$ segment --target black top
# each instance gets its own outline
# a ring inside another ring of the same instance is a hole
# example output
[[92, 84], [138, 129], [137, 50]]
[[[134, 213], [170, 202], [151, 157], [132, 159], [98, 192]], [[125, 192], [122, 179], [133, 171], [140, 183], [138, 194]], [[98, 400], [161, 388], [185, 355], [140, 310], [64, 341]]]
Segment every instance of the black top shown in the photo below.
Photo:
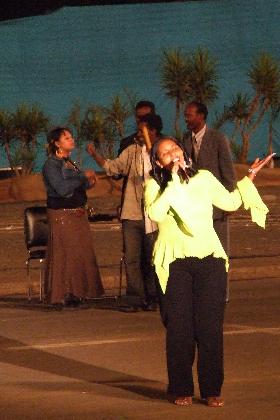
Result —
[[83, 207], [86, 205], [87, 201], [87, 197], [86, 192], [84, 187], [79, 187], [74, 190], [72, 197], [56, 197], [48, 196], [47, 199], [47, 208], [54, 209], [72, 209], [76, 208]]

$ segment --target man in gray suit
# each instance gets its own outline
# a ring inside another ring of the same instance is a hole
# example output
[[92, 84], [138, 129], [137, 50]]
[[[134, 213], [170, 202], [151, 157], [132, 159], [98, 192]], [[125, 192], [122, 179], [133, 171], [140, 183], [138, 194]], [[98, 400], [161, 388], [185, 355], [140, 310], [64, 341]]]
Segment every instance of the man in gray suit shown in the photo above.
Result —
[[[185, 110], [185, 119], [188, 130], [184, 137], [184, 145], [187, 151], [192, 158], [194, 167], [198, 169], [207, 169], [222, 183], [227, 190], [233, 191], [236, 185], [236, 178], [230, 151], [229, 143], [225, 136], [216, 130], [209, 128], [206, 124], [208, 112], [207, 105], [194, 101], [187, 104]], [[228, 215], [223, 211], [214, 207], [213, 217], [215, 230], [224, 248], [225, 252], [229, 255], [229, 232]]]

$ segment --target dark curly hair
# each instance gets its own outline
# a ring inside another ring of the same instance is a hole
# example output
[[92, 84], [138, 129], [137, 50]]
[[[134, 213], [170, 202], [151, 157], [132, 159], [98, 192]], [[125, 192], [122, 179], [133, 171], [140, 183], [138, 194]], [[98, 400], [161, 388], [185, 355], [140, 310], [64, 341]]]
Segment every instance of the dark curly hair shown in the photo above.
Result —
[[174, 138], [170, 136], [163, 137], [153, 144], [151, 151], [150, 157], [152, 168], [150, 174], [156, 181], [160, 186], [162, 192], [166, 187], [168, 182], [171, 180], [172, 176], [171, 172], [165, 168], [161, 168], [157, 163], [158, 159], [158, 148], [160, 144], [164, 141], [168, 140], [172, 140], [176, 145], [180, 147], [183, 152], [184, 159], [186, 163], [186, 167], [185, 170], [179, 168], [178, 174], [182, 181], [188, 183], [189, 178], [197, 174], [197, 170], [192, 167], [192, 161], [188, 155], [183, 145], [179, 141]]
[[206, 121], [208, 114], [208, 109], [206, 105], [198, 101], [190, 101], [186, 106], [186, 108], [190, 106], [192, 106], [196, 107], [197, 113], [202, 114], [203, 114], [204, 118], [205, 122]]
[[47, 155], [55, 155], [58, 149], [57, 145], [55, 144], [60, 138], [62, 134], [66, 131], [72, 134], [72, 131], [67, 127], [54, 127], [47, 135]]
[[148, 128], [157, 130], [156, 131], [157, 135], [160, 135], [162, 130], [163, 126], [162, 120], [160, 116], [156, 114], [148, 114], [139, 118], [139, 123], [146, 123], [148, 127]]

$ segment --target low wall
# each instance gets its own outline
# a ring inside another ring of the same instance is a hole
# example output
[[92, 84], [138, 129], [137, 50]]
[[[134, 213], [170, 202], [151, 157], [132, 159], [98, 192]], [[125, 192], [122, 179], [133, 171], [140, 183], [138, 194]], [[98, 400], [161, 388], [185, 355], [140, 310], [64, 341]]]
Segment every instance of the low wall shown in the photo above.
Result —
[[[46, 200], [46, 195], [41, 173], [31, 174], [31, 175], [0, 180], [0, 203], [5, 203], [37, 201], [42, 201]], [[97, 183], [92, 189], [88, 190], [87, 194], [89, 198], [93, 198], [115, 196], [121, 196], [122, 180], [117, 181], [107, 176], [103, 173], [97, 173]], [[255, 182], [256, 186], [279, 185], [280, 183], [280, 168], [277, 167], [272, 169], [266, 168], [256, 177]], [[235, 164], [237, 179], [240, 179], [248, 173], [248, 165]]]
[[[32, 174], [27, 176], [17, 177], [0, 180], [0, 203], [9, 203], [27, 201], [25, 202], [34, 201], [46, 201], [46, 194], [44, 184], [42, 179], [42, 175], [38, 173], [39, 174]], [[121, 196], [122, 180], [116, 181], [102, 173], [98, 173], [97, 176], [97, 181], [94, 187], [87, 192], [88, 198], [93, 198], [113, 195], [117, 196]]]

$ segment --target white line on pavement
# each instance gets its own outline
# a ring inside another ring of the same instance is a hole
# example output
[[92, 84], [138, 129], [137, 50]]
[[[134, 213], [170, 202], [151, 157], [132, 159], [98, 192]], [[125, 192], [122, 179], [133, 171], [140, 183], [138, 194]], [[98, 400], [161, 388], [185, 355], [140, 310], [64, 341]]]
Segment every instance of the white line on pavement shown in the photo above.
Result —
[[[114, 344], [145, 341], [149, 340], [162, 339], [162, 335], [145, 336], [126, 338], [111, 339], [103, 340], [78, 341], [70, 342], [53, 343], [29, 345], [23, 346], [17, 346], [9, 347], [6, 349], [15, 351], [33, 349], [63, 348], [70, 347], [94, 346], [99, 345]], [[251, 327], [253, 328], [224, 331], [224, 335], [229, 335], [252, 334], [269, 334], [276, 335], [280, 334], [280, 328], [257, 328]], [[242, 327], [242, 325], [239, 326]]]
[[253, 328], [246, 329], [242, 329], [226, 331], [225, 330], [224, 335], [229, 335], [248, 334], [256, 334], [256, 333], [277, 335], [280, 334], [280, 328], [257, 328], [251, 327]]
[[109, 344], [132, 342], [142, 341], [151, 339], [151, 337], [133, 337], [135, 338], [114, 339], [100, 340], [80, 341], [70, 342], [54, 343], [33, 345], [19, 346], [9, 347], [6, 349], [13, 350], [19, 350], [36, 349], [59, 348], [69, 347], [90, 346]]
[[[90, 229], [93, 231], [103, 232], [112, 231], [119, 231], [121, 230], [121, 226], [119, 222], [111, 223], [101, 223], [95, 222], [97, 223], [90, 223]], [[25, 230], [22, 224], [19, 225], [16, 225], [0, 226], [0, 231], [8, 232], [11, 233]]]

